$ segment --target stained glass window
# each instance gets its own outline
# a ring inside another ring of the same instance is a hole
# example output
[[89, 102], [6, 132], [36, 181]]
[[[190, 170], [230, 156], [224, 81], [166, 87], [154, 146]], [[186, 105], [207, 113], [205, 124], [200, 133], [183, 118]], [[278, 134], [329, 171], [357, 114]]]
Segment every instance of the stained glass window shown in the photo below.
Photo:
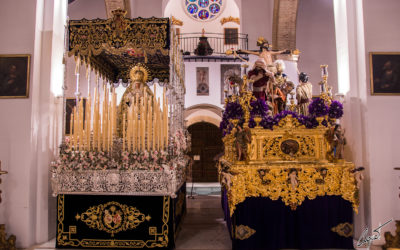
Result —
[[206, 21], [211, 20], [215, 18], [221, 13], [224, 6], [222, 5], [224, 4], [226, 0], [182, 0], [184, 5], [185, 12], [191, 17], [197, 20], [202, 21]]

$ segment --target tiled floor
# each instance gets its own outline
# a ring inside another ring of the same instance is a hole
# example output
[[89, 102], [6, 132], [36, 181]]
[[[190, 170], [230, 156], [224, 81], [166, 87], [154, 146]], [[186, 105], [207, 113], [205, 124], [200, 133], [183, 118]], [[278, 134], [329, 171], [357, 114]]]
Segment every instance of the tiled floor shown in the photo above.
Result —
[[188, 199], [188, 207], [186, 217], [183, 223], [181, 232], [180, 230], [176, 244], [176, 250], [207, 250], [205, 249], [214, 250], [227, 250], [231, 249], [231, 242], [227, 228], [223, 217], [223, 213], [221, 207], [220, 196], [195, 196], [194, 199]]

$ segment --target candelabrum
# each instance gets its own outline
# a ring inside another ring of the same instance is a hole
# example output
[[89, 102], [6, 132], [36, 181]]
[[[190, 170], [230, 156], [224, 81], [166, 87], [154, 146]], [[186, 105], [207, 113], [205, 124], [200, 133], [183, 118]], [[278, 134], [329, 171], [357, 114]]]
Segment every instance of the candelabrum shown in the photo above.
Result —
[[289, 94], [291, 95], [290, 102], [289, 110], [293, 112], [297, 111], [296, 110], [297, 105], [295, 104], [294, 95], [295, 97], [295, 92], [293, 91], [292, 90]]
[[243, 78], [243, 83], [240, 92], [239, 102], [244, 112], [244, 117], [245, 121], [243, 127], [246, 128], [248, 127], [248, 123], [250, 119], [250, 104], [252, 100], [255, 100], [255, 98], [252, 94], [252, 88], [253, 82], [252, 80], [248, 80], [246, 75], [244, 75]]
[[330, 105], [332, 101], [332, 90], [331, 86], [328, 86], [328, 69], [327, 71], [328, 65], [320, 65], [321, 71], [321, 75], [323, 80], [319, 83], [320, 87], [320, 98], [324, 100], [328, 105]]

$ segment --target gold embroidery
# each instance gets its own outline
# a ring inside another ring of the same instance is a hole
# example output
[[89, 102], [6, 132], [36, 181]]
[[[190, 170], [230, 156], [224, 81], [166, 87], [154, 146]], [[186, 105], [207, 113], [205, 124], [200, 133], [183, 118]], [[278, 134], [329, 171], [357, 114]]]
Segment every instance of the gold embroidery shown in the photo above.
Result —
[[247, 226], [243, 225], [240, 225], [236, 227], [235, 234], [235, 238], [240, 240], [244, 240], [249, 238], [250, 237], [257, 232], [253, 229]]
[[[167, 247], [169, 239], [168, 234], [169, 230], [168, 225], [169, 220], [170, 198], [169, 196], [163, 196], [163, 210], [161, 231], [159, 234], [157, 231], [157, 227], [149, 227], [149, 235], [154, 236], [154, 239], [143, 241], [145, 240], [133, 240], [89, 239], [84, 239], [80, 240], [72, 238], [74, 233], [75, 235], [78, 229], [74, 226], [70, 226], [68, 231], [64, 231], [64, 219], [65, 199], [64, 195], [58, 195], [57, 216], [58, 220], [57, 229], [57, 244], [61, 246], [82, 247], [90, 247], [117, 248], [142, 248]], [[148, 216], [149, 219], [152, 218]]]
[[79, 54], [80, 56], [99, 55], [103, 50], [104, 46], [111, 48], [140, 48], [146, 50], [165, 49], [169, 39], [167, 30], [169, 21], [169, 18], [141, 18], [129, 19], [125, 17], [127, 11], [117, 10], [113, 12], [114, 17], [106, 20], [97, 19], [93, 20], [81, 20], [77, 21], [71, 20], [69, 26], [70, 56]]
[[136, 228], [140, 224], [146, 220], [146, 216], [140, 212], [137, 208], [121, 204], [117, 202], [112, 201], [105, 204], [103, 204], [89, 208], [86, 212], [76, 216], [77, 220], [82, 220], [88, 227], [109, 233], [110, 233], [112, 237], [118, 232], [130, 230]]
[[336, 226], [331, 228], [332, 231], [337, 233], [339, 235], [347, 238], [352, 236], [353, 234], [353, 224], [351, 224], [347, 222], [343, 223], [341, 223]]

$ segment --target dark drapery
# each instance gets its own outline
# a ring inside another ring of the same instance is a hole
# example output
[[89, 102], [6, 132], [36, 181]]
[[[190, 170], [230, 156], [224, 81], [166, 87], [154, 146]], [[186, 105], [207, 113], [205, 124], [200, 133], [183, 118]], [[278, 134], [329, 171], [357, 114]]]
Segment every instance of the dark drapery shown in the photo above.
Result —
[[175, 245], [176, 234], [180, 226], [182, 219], [186, 212], [186, 185], [184, 184], [177, 193], [177, 198], [172, 198], [169, 196], [138, 196], [116, 195], [58, 195], [57, 202], [58, 213], [57, 216], [57, 229], [56, 248], [107, 248], [111, 249], [124, 248], [130, 248], [173, 249]]
[[[275, 201], [265, 197], [249, 197], [243, 202], [238, 204], [232, 217], [229, 216], [229, 212], [226, 191], [224, 191], [222, 197], [223, 207], [227, 221], [228, 229], [233, 234], [232, 244], [234, 249], [246, 250], [265, 249], [280, 249], [284, 248], [299, 249], [321, 249], [325, 248], [330, 249], [334, 248], [353, 249], [353, 240], [351, 236], [347, 237], [341, 236], [337, 233], [332, 231], [332, 228], [347, 222], [351, 225], [353, 212], [351, 203], [338, 196], [320, 196], [311, 201], [307, 199], [294, 211], [279, 200]], [[235, 237], [237, 228], [242, 225], [248, 227], [256, 231], [251, 236], [246, 239], [239, 239]]]

